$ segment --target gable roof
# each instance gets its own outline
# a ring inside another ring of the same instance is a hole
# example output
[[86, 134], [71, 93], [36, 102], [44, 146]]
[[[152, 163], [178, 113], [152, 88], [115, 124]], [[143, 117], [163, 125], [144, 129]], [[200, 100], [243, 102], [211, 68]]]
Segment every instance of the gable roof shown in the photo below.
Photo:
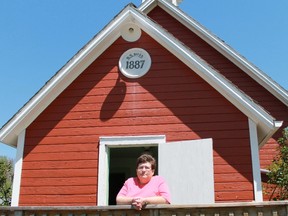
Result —
[[144, 12], [148, 13], [157, 5], [163, 9], [177, 20], [210, 45], [232, 62], [253, 79], [265, 88], [270, 92], [284, 104], [288, 107], [288, 94], [287, 90], [286, 90], [273, 80], [266, 74], [250, 62], [231, 47], [229, 46], [219, 38], [213, 34], [203, 26], [195, 20], [186, 14], [181, 10], [173, 5], [164, 0], [146, 0], [138, 9]]
[[[146, 16], [146, 12], [158, 5], [170, 13], [177, 19], [179, 19], [192, 30], [196, 31], [195, 28], [200, 25], [186, 15], [175, 6], [163, 0], [147, 0], [138, 9], [132, 4], [127, 5], [111, 22], [90, 41], [73, 57], [20, 109], [0, 130], [0, 141], [12, 146], [17, 146], [17, 139], [19, 134], [28, 127], [43, 110], [68, 86], [97, 58], [117, 39], [121, 36], [121, 32], [130, 25], [137, 26], [144, 31], [160, 44], [168, 50], [189, 67], [220, 93], [235, 106], [256, 123], [258, 136], [259, 144], [265, 143], [271, 136], [283, 123], [276, 120], [268, 113], [228, 80], [209, 65], [191, 50], [163, 28]], [[229, 58], [239, 61], [239, 65], [246, 70], [250, 69], [247, 62], [241, 64], [240, 59], [237, 55], [230, 57], [232, 51], [225, 44], [214, 37], [208, 31], [200, 30], [196, 30], [201, 32], [210, 42], [214, 46], [222, 49]], [[264, 85], [275, 86], [271, 80], [267, 78]], [[274, 87], [273, 92], [280, 95], [281, 88]], [[282, 95], [282, 100], [287, 103], [287, 96], [284, 91]]]

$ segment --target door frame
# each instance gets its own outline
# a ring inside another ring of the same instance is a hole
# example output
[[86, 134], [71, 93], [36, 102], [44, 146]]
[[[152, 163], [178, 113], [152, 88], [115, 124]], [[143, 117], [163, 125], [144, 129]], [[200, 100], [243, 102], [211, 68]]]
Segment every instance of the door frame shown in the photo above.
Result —
[[144, 136], [101, 136], [99, 139], [99, 150], [98, 173], [98, 182], [97, 205], [100, 206], [108, 206], [109, 184], [109, 148], [133, 147], [152, 146], [157, 146], [162, 143], [166, 143], [166, 135], [146, 135]]

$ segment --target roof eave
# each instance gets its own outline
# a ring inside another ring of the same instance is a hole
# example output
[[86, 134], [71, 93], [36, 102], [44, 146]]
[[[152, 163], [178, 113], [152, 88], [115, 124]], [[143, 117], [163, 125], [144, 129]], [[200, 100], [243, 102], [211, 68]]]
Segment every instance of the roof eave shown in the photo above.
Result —
[[257, 130], [258, 136], [259, 148], [263, 147], [267, 142], [274, 134], [281, 126], [282, 128], [283, 122], [284, 121], [274, 121], [274, 125], [273, 126], [270, 130], [262, 132], [261, 129], [263, 130], [264, 129], [260, 127], [259, 126]]
[[98, 34], [75, 55], [34, 95], [0, 130], [0, 142], [15, 147], [17, 146], [17, 138], [20, 133], [27, 128], [40, 113], [74, 80], [100, 55], [118, 38], [120, 37], [120, 27], [125, 19], [129, 18], [129, 8], [133, 8], [131, 4], [129, 4]]
[[[266, 74], [251, 63], [237, 52], [216, 36], [195, 20], [186, 14], [180, 9], [171, 4], [164, 0], [157, 0], [157, 5], [167, 12], [185, 26], [201, 38], [218, 51], [237, 66], [256, 81], [270, 92], [283, 103], [288, 107], [288, 92], [282, 87], [273, 80]], [[140, 7], [139, 9], [145, 13], [149, 13], [156, 5], [151, 3], [154, 1], [149, 0], [147, 3], [146, 7]]]

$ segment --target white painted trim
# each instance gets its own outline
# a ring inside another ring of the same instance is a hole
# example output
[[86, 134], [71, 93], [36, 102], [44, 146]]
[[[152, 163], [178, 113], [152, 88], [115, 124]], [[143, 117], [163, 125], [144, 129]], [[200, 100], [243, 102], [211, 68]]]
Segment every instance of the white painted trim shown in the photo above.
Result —
[[132, 144], [139, 144], [143, 145], [147, 144], [151, 145], [152, 144], [157, 144], [165, 142], [166, 138], [165, 139], [165, 135], [148, 135], [144, 136], [101, 136], [100, 139], [100, 144], [106, 144], [104, 145], [114, 146], [114, 145], [118, 147], [119, 145], [123, 146], [128, 145], [128, 146]]
[[23, 160], [23, 154], [25, 141], [25, 137], [26, 129], [19, 134], [18, 139], [17, 150], [14, 168], [13, 189], [12, 187], [12, 197], [11, 206], [18, 206], [19, 204], [20, 191], [21, 181], [22, 170]]
[[107, 197], [108, 191], [108, 174], [109, 176], [108, 169], [108, 147], [100, 141], [99, 150], [99, 154], [98, 159], [99, 157], [98, 170], [98, 188], [97, 205], [99, 206], [103, 206], [107, 205], [108, 201], [108, 195]]
[[[179, 6], [179, 4], [184, 0], [165, 0], [171, 4], [176, 5], [174, 6]], [[142, 3], [146, 2], [148, 0], [142, 0]]]
[[156, 5], [157, 7], [158, 2], [157, 4], [157, 1], [153, 0], [146, 0], [141, 2], [143, 3], [137, 8], [141, 11], [145, 11], [146, 14], [150, 12]]
[[251, 152], [252, 164], [253, 182], [254, 194], [254, 198], [256, 202], [262, 202], [263, 200], [262, 183], [261, 178], [260, 165], [259, 152], [258, 143], [257, 130], [257, 126], [250, 118], [249, 121], [249, 128], [250, 144]]
[[104, 206], [108, 205], [108, 194], [109, 184], [108, 180], [109, 170], [108, 162], [109, 158], [109, 148], [116, 147], [131, 147], [136, 145], [138, 146], [153, 145], [157, 145], [161, 143], [166, 143], [166, 135], [147, 135], [145, 136], [106, 136], [100, 137], [99, 148], [99, 153], [98, 176], [98, 191], [97, 206]]

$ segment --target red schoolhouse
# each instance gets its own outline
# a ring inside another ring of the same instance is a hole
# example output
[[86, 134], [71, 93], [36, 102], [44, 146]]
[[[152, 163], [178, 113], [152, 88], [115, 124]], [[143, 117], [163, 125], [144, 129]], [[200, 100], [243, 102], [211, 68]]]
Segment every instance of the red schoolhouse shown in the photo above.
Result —
[[155, 0], [145, 0], [139, 7], [129, 4], [101, 31], [90, 41], [39, 90], [0, 130], [0, 141], [17, 148], [12, 202], [12, 206], [80, 206], [111, 205], [115, 204], [115, 196], [125, 179], [135, 174], [135, 158], [143, 152], [149, 152], [157, 158], [158, 164], [157, 173], [167, 179], [172, 195], [172, 204], [179, 204], [263, 201], [263, 191], [260, 170], [267, 168], [273, 158], [277, 140], [281, 135], [281, 130], [288, 124], [288, 93], [264, 73], [200, 24], [176, 6], [179, 1]]

